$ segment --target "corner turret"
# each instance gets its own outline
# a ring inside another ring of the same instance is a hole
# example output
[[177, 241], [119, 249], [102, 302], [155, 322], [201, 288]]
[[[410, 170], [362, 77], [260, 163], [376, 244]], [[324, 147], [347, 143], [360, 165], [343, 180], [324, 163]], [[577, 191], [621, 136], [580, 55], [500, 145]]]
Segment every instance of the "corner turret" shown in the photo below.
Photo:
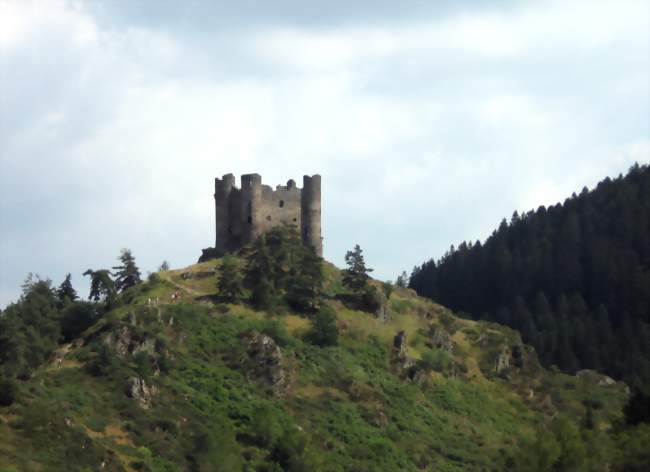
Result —
[[322, 257], [321, 217], [321, 176], [317, 174], [310, 177], [306, 175], [303, 178], [303, 183], [301, 207], [301, 234], [304, 243], [313, 247], [316, 253]]

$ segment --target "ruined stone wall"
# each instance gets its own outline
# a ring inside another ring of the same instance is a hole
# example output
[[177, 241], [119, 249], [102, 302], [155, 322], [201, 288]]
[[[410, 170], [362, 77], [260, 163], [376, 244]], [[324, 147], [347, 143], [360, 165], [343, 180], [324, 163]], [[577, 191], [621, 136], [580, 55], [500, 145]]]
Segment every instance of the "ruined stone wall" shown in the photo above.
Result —
[[284, 186], [279, 186], [274, 190], [268, 186], [262, 186], [262, 198], [260, 204], [260, 212], [262, 216], [261, 230], [265, 231], [278, 224], [284, 223], [295, 226], [299, 230], [301, 226], [301, 189], [298, 189], [294, 183], [292, 187]]
[[278, 186], [274, 189], [262, 183], [261, 176], [257, 174], [241, 175], [241, 189], [235, 187], [233, 174], [226, 174], [221, 179], [215, 178], [215, 220], [216, 235], [215, 248], [218, 253], [233, 252], [255, 240], [259, 235], [276, 225], [284, 223], [296, 226], [302, 237], [304, 243], [313, 246], [318, 254], [322, 256], [322, 244], [320, 220], [320, 176], [304, 176], [304, 189], [297, 188], [295, 183], [292, 179], [284, 186]]

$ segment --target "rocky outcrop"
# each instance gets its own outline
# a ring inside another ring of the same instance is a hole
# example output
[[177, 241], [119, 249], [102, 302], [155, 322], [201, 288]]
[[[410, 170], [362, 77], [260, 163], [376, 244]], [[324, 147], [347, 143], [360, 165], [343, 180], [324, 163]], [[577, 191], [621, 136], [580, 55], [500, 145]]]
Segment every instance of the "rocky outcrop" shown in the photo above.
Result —
[[132, 377], [130, 380], [130, 384], [128, 390], [129, 397], [136, 401], [140, 407], [146, 410], [151, 407], [153, 397], [157, 395], [158, 389], [152, 384], [148, 385], [145, 380], [137, 377]]
[[584, 369], [576, 372], [576, 377], [581, 380], [589, 382], [598, 386], [614, 386], [617, 382], [612, 378], [606, 375], [600, 373], [594, 370], [588, 369]]
[[503, 345], [496, 358], [494, 371], [498, 375], [506, 377], [514, 368], [518, 369], [522, 369], [526, 366], [523, 346], [518, 345]]
[[151, 355], [155, 354], [156, 346], [156, 340], [152, 337], [138, 334], [134, 329], [128, 326], [122, 326], [122, 327], [105, 335], [103, 341], [106, 345], [115, 351], [119, 356], [124, 357], [128, 355], [135, 355], [141, 352], [146, 352]]
[[503, 375], [510, 367], [511, 352], [509, 346], [503, 346], [497, 356], [495, 364], [495, 372], [499, 375]]
[[391, 353], [391, 364], [394, 370], [400, 375], [412, 378], [415, 374], [415, 360], [408, 355], [408, 350], [406, 342], [406, 331], [399, 331], [395, 336], [393, 340], [393, 345]]
[[198, 260], [198, 263], [200, 263], [208, 261], [222, 256], [224, 254], [213, 247], [208, 247], [210, 248], [206, 248], [202, 249], [202, 253]]
[[247, 353], [249, 361], [248, 377], [269, 387], [275, 396], [283, 396], [288, 390], [291, 384], [292, 379], [291, 370], [288, 366], [279, 347], [274, 340], [270, 336], [256, 332], [248, 333]]
[[390, 320], [390, 314], [389, 307], [388, 298], [383, 290], [376, 290], [377, 296], [377, 304], [378, 306], [374, 313], [375, 317], [382, 322], [386, 322]]
[[432, 326], [429, 332], [429, 337], [426, 343], [429, 347], [436, 349], [440, 349], [452, 354], [454, 345], [450, 335], [448, 331], [441, 327], [434, 327]]

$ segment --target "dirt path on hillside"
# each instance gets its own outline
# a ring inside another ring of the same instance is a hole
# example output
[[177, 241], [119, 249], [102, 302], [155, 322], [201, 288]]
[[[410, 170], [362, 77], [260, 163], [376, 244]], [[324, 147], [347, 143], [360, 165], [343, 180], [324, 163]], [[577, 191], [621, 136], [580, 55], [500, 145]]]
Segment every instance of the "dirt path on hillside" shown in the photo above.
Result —
[[196, 297], [204, 295], [202, 293], [196, 290], [186, 286], [184, 286], [172, 280], [171, 277], [167, 276], [168, 275], [163, 275], [161, 278], [176, 288]]

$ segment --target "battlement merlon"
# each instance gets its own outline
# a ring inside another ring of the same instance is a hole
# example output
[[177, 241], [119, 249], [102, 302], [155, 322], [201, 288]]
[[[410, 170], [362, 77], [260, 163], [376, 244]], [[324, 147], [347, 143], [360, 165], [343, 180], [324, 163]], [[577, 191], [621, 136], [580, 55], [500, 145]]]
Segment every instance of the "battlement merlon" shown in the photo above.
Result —
[[262, 185], [262, 177], [256, 173], [250, 174], [243, 174], [241, 177], [241, 189], [244, 190], [244, 189]]

